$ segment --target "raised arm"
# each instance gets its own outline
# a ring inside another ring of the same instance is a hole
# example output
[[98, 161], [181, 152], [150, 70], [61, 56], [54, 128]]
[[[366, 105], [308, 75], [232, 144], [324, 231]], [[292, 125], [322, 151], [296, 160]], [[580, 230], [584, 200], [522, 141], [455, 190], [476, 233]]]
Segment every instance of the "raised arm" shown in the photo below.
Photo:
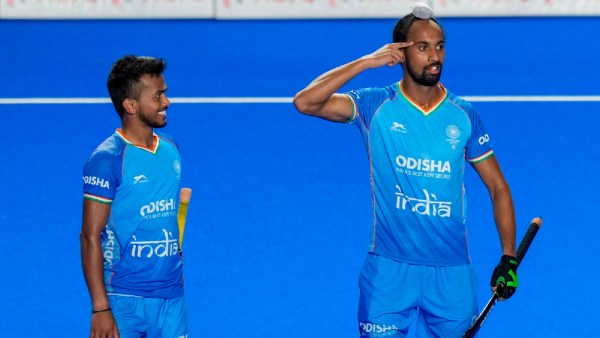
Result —
[[[100, 234], [107, 222], [110, 210], [110, 205], [84, 199], [83, 208], [83, 213], [82, 228], [80, 236], [82, 268], [92, 302], [92, 311], [98, 311], [110, 309], [110, 305], [106, 292], [106, 288], [104, 281], [103, 256], [100, 239]], [[120, 337], [111, 310], [92, 313], [92, 320], [90, 337]]]
[[322, 118], [328, 120], [336, 122], [346, 122], [351, 119], [354, 113], [354, 109], [352, 103], [348, 97], [344, 95], [335, 92], [354, 77], [367, 69], [380, 67], [385, 65], [392, 66], [396, 65], [404, 61], [404, 54], [402, 49], [413, 44], [410, 42], [404, 42], [402, 43], [391, 43], [384, 46], [370, 54], [331, 70], [323, 74], [314, 80], [305, 88], [296, 94], [293, 102], [297, 110], [301, 113]]

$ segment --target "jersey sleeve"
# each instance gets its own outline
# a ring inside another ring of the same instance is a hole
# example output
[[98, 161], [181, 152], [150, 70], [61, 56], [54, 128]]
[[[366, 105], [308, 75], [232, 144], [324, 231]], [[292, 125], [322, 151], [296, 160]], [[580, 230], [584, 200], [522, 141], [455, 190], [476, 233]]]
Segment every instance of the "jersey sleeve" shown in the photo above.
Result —
[[165, 141], [170, 143], [174, 145], [178, 152], [180, 152], [179, 144], [170, 134], [162, 133], [155, 132], [158, 137]]
[[90, 157], [86, 163], [83, 170], [83, 190], [85, 199], [93, 200], [101, 203], [110, 204], [115, 196], [116, 190], [120, 183], [122, 172], [122, 152], [116, 153], [107, 149], [102, 149], [94, 152]]
[[355, 122], [363, 125], [367, 129], [371, 122], [375, 113], [384, 101], [390, 98], [391, 93], [389, 87], [384, 88], [365, 88], [351, 91], [346, 93], [350, 98], [354, 106], [354, 110], [353, 119], [349, 123]]
[[467, 111], [471, 124], [471, 134], [467, 142], [465, 155], [467, 160], [471, 163], [476, 163], [484, 160], [493, 155], [493, 151], [489, 135], [486, 131], [483, 122], [474, 107], [470, 106]]

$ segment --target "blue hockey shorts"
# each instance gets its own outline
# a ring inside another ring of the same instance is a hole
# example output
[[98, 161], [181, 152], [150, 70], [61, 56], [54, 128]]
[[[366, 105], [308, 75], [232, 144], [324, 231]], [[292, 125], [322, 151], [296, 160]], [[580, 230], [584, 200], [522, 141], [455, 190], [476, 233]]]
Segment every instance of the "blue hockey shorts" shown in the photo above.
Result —
[[184, 297], [172, 299], [150, 298], [122, 295], [109, 295], [109, 299], [113, 314], [115, 318], [119, 332], [121, 338], [187, 338], [188, 314], [187, 305]]
[[399, 262], [371, 253], [367, 257], [360, 274], [359, 282], [360, 296], [358, 314], [360, 338], [393, 338], [406, 337], [410, 331], [415, 333], [415, 337], [420, 338], [428, 337], [458, 338], [462, 336], [477, 315], [478, 306], [477, 301], [478, 280], [472, 265], [442, 266], [434, 266], [416, 265]]

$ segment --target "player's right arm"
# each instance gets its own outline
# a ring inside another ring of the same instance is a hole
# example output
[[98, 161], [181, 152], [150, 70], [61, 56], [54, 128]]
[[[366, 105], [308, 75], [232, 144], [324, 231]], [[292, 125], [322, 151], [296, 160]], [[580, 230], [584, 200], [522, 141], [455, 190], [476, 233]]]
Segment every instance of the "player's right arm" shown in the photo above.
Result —
[[404, 61], [404, 55], [403, 48], [412, 45], [412, 42], [404, 42], [400, 43], [391, 43], [385, 45], [376, 51], [372, 53], [322, 74], [294, 96], [293, 102], [297, 110], [301, 113], [322, 118], [328, 120], [336, 122], [347, 122], [353, 117], [354, 109], [352, 102], [346, 95], [336, 93], [343, 85], [362, 72], [370, 68], [377, 68], [385, 65], [394, 66]]
[[[110, 204], [102, 203], [84, 198], [83, 207], [83, 214], [81, 234], [80, 235], [82, 268], [92, 302], [92, 307], [93, 311], [103, 310], [111, 307], [106, 293], [106, 288], [104, 281], [103, 255], [100, 238], [100, 234], [106, 225], [110, 211]], [[108, 338], [119, 337], [116, 323], [111, 311], [92, 313], [90, 338]]]

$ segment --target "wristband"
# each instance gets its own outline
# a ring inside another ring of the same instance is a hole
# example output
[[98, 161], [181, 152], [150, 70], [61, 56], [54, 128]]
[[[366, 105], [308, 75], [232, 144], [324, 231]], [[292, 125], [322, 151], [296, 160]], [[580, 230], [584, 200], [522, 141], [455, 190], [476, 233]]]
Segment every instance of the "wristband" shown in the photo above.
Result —
[[92, 313], [93, 314], [104, 312], [111, 311], [111, 309], [109, 306], [108, 308], [100, 310], [93, 310]]

